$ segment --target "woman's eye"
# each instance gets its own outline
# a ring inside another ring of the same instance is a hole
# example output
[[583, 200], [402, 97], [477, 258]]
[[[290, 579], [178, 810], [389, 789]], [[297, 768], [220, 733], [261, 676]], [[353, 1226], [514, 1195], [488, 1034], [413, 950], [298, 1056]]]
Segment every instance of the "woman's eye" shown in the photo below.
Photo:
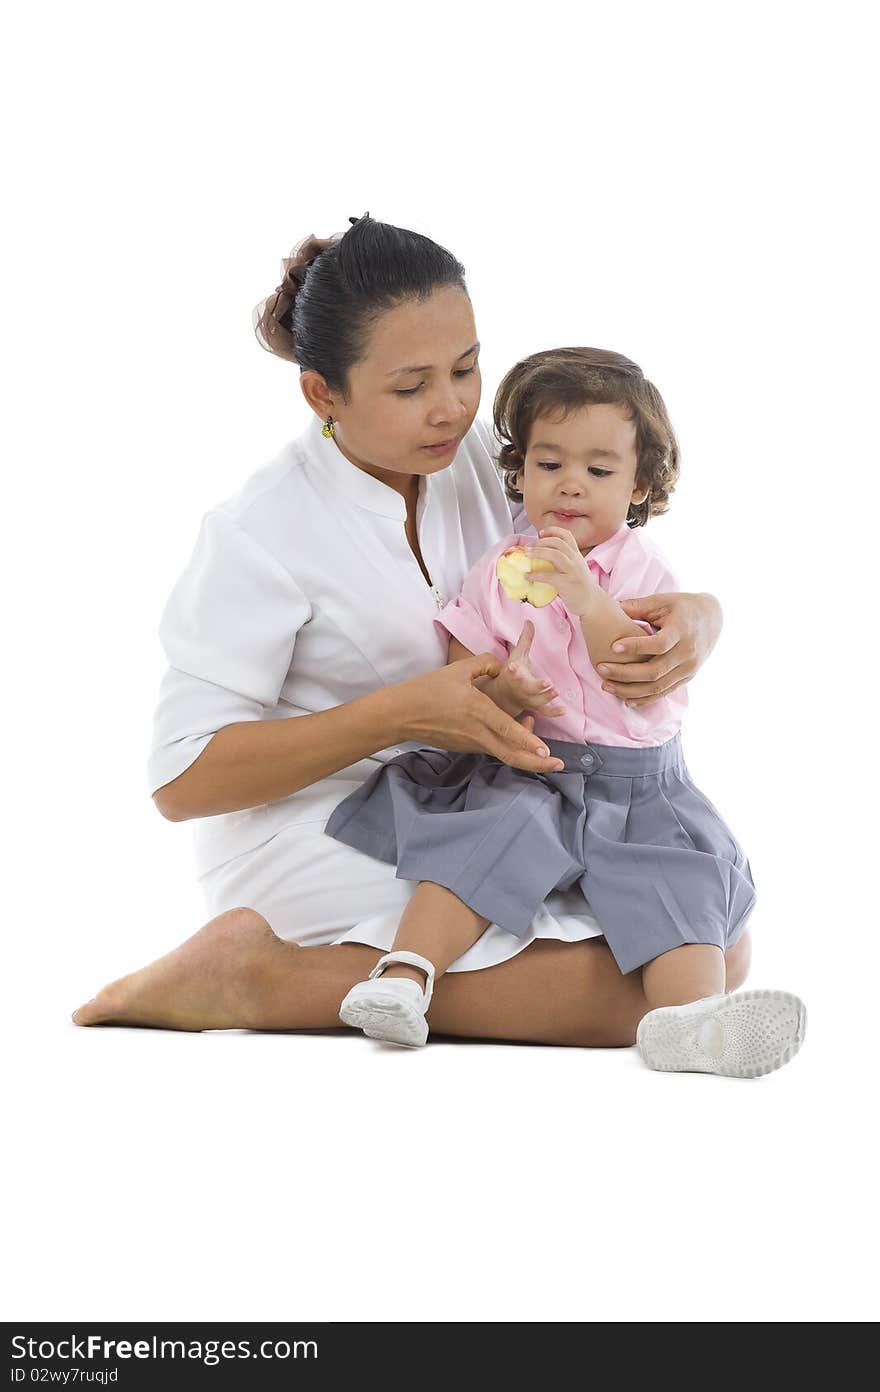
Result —
[[[402, 395], [411, 395], [417, 393], [425, 385], [424, 382], [415, 387], [407, 389], [395, 389], [395, 394]], [[454, 376], [459, 377], [470, 375], [476, 372], [478, 364], [476, 362], [472, 367], [467, 369], [457, 370], [453, 373]]]

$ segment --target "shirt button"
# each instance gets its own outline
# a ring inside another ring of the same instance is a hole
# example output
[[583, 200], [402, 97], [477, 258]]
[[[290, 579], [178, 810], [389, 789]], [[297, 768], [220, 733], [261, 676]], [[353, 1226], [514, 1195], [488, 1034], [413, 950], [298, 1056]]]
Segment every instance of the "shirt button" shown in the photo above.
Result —
[[572, 700], [576, 697], [576, 691], [573, 689], [568, 689], [565, 693], [566, 698]]
[[594, 756], [590, 754], [586, 754], [580, 757], [581, 764], [586, 768], [591, 768], [595, 762]]

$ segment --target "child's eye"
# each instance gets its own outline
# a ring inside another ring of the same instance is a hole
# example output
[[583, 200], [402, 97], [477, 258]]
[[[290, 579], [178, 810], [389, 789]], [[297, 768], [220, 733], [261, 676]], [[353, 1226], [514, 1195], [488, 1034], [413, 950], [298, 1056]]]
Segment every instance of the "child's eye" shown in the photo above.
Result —
[[[559, 463], [548, 461], [539, 461], [536, 467], [549, 471], [554, 471], [561, 467]], [[601, 478], [610, 476], [614, 471], [602, 469], [598, 467], [591, 467], [589, 471], [594, 477]]]

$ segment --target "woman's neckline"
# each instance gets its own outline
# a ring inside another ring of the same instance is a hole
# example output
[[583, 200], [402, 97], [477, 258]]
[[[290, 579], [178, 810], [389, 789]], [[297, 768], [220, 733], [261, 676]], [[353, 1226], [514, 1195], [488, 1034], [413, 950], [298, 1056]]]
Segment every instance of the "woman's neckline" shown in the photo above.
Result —
[[[397, 475], [389, 471], [375, 471], [375, 467], [370, 467], [352, 460], [345, 452], [334, 436], [331, 442], [341, 459], [352, 468], [366, 475], [382, 486], [403, 497], [408, 507], [412, 494], [417, 500], [420, 489], [419, 479], [426, 476], [416, 474], [406, 475]], [[407, 488], [402, 488], [387, 480], [395, 477], [407, 480]], [[415, 481], [415, 489], [412, 488]]]

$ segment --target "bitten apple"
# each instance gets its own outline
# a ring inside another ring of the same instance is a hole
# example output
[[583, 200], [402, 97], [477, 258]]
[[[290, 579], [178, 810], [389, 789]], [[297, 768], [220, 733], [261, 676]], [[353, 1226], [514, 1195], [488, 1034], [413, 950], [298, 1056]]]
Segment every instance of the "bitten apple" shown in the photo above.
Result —
[[496, 567], [496, 574], [506, 595], [510, 598], [529, 603], [534, 607], [543, 607], [556, 598], [557, 592], [553, 586], [544, 582], [526, 580], [525, 575], [531, 571], [553, 570], [553, 566], [550, 562], [529, 556], [523, 548], [516, 547], [506, 551], [499, 556]]

